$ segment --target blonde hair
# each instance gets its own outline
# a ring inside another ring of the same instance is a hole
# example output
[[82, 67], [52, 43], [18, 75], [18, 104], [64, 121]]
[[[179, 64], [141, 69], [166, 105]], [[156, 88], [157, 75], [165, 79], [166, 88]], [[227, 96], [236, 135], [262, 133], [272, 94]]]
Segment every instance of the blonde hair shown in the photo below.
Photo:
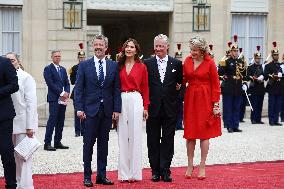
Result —
[[192, 47], [196, 47], [200, 49], [200, 50], [204, 52], [208, 52], [208, 45], [205, 39], [206, 38], [203, 38], [199, 36], [194, 36], [196, 37], [192, 37], [189, 41], [189, 46]]

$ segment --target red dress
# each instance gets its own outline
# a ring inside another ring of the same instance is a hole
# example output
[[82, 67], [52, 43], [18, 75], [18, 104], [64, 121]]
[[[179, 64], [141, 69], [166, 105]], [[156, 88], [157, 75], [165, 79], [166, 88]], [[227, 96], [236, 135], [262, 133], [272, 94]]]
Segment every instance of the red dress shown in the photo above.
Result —
[[[184, 139], [207, 139], [216, 137], [221, 135], [221, 121], [213, 122], [217, 124], [208, 124], [208, 122], [213, 123], [209, 120], [211, 119], [213, 114], [213, 106], [214, 102], [219, 102], [220, 96], [220, 86], [219, 79], [216, 66], [213, 60], [207, 55], [206, 55], [203, 62], [194, 70], [194, 64], [191, 56], [187, 57], [184, 62], [183, 69], [184, 83], [188, 83], [185, 93], [184, 100]], [[216, 119], [219, 120], [220, 118]]]

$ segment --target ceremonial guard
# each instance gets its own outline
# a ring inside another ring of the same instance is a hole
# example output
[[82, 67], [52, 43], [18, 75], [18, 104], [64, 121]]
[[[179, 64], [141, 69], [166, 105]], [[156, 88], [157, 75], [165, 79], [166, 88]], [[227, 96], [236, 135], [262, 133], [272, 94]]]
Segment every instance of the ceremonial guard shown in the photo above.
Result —
[[208, 53], [213, 60], [214, 60], [213, 46], [211, 43], [209, 46], [209, 52]]
[[260, 46], [256, 46], [257, 50], [254, 54], [254, 58], [253, 59], [252, 64], [249, 65], [247, 71], [247, 77], [250, 82], [248, 91], [251, 95], [250, 98], [253, 110], [250, 117], [252, 125], [253, 124], [265, 124], [261, 120], [262, 111], [265, 92], [264, 79], [264, 72], [263, 67], [261, 63], [261, 59]]
[[244, 79], [246, 72], [246, 66], [243, 60], [238, 57], [239, 53], [238, 52], [237, 37], [235, 34], [234, 39], [235, 43], [231, 44], [230, 47], [231, 54], [229, 58], [222, 62], [220, 62], [218, 73], [222, 77], [223, 81], [221, 86], [221, 90], [223, 98], [223, 117], [224, 125], [227, 129], [229, 133], [238, 132], [243, 131], [239, 129], [239, 122], [240, 106], [241, 100], [242, 90], [247, 90], [247, 86], [243, 79]]
[[[244, 119], [246, 110], [246, 106], [248, 102], [247, 99], [246, 95], [244, 91], [242, 91], [241, 99], [240, 108], [240, 116], [239, 118], [240, 122], [245, 122]], [[239, 58], [243, 60], [241, 61], [244, 61], [245, 65], [247, 65], [247, 63], [243, 54], [243, 49], [241, 48], [239, 48], [239, 52], [240, 52]]]
[[[284, 122], [284, 79], [281, 80], [282, 90], [281, 105], [281, 109], [280, 114], [281, 122]], [[282, 61], [280, 66], [282, 70], [283, 73], [284, 71], [284, 53], [282, 56]]]
[[[177, 104], [178, 104], [178, 111], [177, 115], [176, 130], [184, 130], [183, 126], [183, 122], [184, 106], [184, 99], [185, 87], [186, 89], [185, 85], [182, 85], [180, 90], [179, 92]], [[182, 54], [181, 45], [179, 42], [177, 45], [177, 52], [175, 54], [175, 58], [181, 61], [182, 61]]]
[[[72, 67], [69, 71], [70, 77], [70, 81], [72, 85], [75, 85], [77, 72], [78, 68], [80, 62], [85, 60], [86, 58], [85, 52], [83, 50], [83, 43], [81, 43], [79, 44], [80, 50], [77, 55], [78, 63]], [[85, 122], [84, 120], [80, 120], [78, 116], [77, 117], [77, 112], [75, 109], [74, 92], [74, 90], [73, 90], [70, 97], [73, 101], [74, 109], [74, 121], [75, 133], [75, 137], [83, 136], [85, 124]]]
[[281, 126], [283, 125], [279, 123], [279, 115], [281, 107], [281, 99], [282, 91], [283, 91], [281, 87], [282, 71], [280, 64], [278, 60], [279, 58], [279, 52], [277, 48], [277, 43], [273, 41], [273, 48], [271, 51], [272, 61], [265, 66], [264, 73], [264, 77], [266, 81], [268, 78], [266, 89], [268, 93], [268, 112], [269, 122], [270, 126]]
[[[228, 42], [227, 44], [227, 46], [228, 44], [227, 49], [225, 53], [225, 56], [221, 58], [217, 67], [218, 72], [220, 81], [221, 81], [221, 88], [224, 84], [224, 80], [223, 78], [225, 74], [224, 71], [223, 67], [224, 69], [225, 61], [229, 58], [230, 58], [231, 49], [230, 49], [232, 42]], [[225, 120], [225, 119], [227, 115], [225, 111], [223, 111], [223, 120]], [[222, 105], [224, 106], [224, 98], [222, 98]], [[224, 123], [224, 128], [226, 128], [226, 125], [224, 121], [223, 121]], [[224, 109], [224, 107], [222, 108]]]

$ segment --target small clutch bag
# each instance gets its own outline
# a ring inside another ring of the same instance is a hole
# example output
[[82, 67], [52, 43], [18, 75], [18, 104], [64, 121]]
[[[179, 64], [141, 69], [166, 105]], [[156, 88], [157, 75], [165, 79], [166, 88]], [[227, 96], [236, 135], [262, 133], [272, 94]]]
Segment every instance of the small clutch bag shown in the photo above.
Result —
[[212, 127], [216, 126], [221, 125], [221, 115], [219, 114], [216, 115], [212, 114], [208, 117], [210, 118], [207, 120], [207, 125], [211, 127]]

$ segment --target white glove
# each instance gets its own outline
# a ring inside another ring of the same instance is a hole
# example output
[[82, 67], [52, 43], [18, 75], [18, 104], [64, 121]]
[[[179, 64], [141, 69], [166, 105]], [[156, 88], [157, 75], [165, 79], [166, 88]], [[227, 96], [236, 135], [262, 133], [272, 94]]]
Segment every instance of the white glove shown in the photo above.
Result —
[[281, 78], [282, 77], [282, 73], [280, 71], [277, 76], [279, 77], [277, 78]]
[[247, 85], [243, 84], [242, 86], [242, 90], [245, 91], [247, 91]]
[[261, 75], [256, 79], [259, 81], [263, 81], [264, 77], [265, 76]]

